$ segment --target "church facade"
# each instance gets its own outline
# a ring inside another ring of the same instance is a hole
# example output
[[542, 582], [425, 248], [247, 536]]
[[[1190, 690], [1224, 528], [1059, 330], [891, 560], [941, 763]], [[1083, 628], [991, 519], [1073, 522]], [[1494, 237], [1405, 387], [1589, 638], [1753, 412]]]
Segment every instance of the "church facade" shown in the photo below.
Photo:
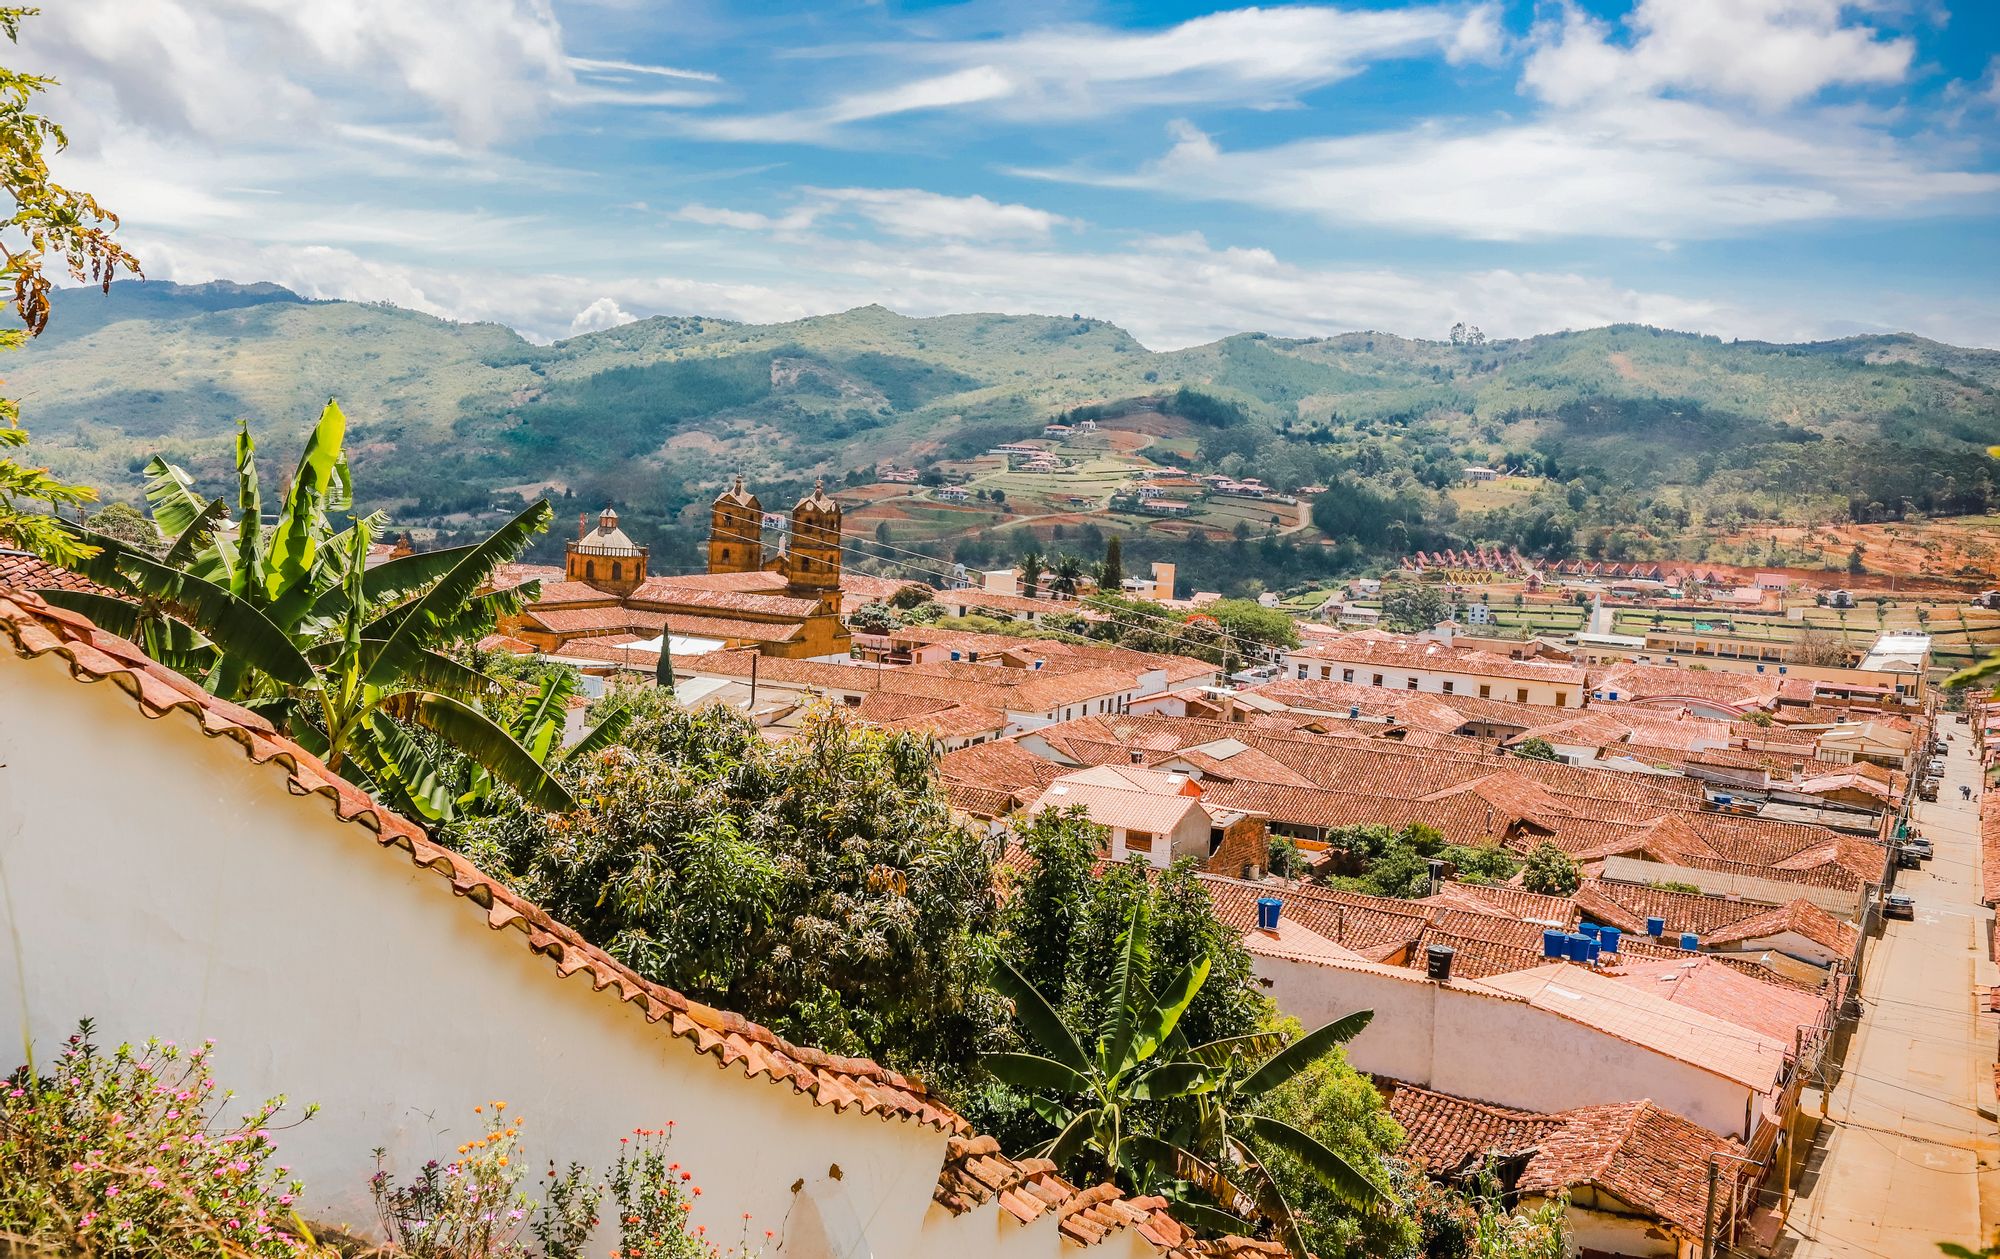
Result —
[[[850, 654], [851, 639], [843, 618], [841, 507], [819, 484], [793, 507], [782, 544], [766, 555], [764, 508], [739, 477], [712, 502], [705, 573], [667, 576], [649, 573], [650, 551], [626, 535], [614, 510], [604, 509], [594, 529], [580, 519], [577, 537], [566, 544], [563, 569], [513, 565], [500, 586], [540, 580], [539, 596], [500, 624], [502, 634], [545, 654], [634, 666], [656, 659], [662, 637], [686, 640], [688, 648], [755, 647], [764, 654], [789, 659], [840, 659]], [[880, 598], [876, 585], [902, 585], [876, 578], [846, 578]]]

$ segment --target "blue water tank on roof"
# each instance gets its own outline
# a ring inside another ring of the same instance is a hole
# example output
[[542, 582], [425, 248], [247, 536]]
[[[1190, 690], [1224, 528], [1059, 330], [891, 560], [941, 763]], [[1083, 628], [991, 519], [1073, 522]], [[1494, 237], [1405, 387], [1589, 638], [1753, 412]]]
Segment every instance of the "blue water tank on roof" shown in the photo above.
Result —
[[1266, 931], [1277, 931], [1282, 912], [1282, 900], [1274, 897], [1260, 897], [1257, 901], [1257, 915], [1259, 928]]
[[1646, 924], [1647, 935], [1657, 939], [1664, 935], [1666, 928], [1665, 918], [1656, 916], [1647, 917]]
[[1592, 939], [1597, 938], [1601, 929], [1598, 924], [1583, 921], [1578, 928], [1578, 933]]
[[1622, 933], [1618, 928], [1606, 926], [1599, 931], [1599, 942], [1603, 953], [1617, 954], [1619, 950], [1619, 941]]
[[1699, 943], [1697, 933], [1685, 932], [1680, 934], [1680, 946], [1683, 950], [1691, 952], [1696, 951]]
[[1558, 959], [1565, 957], [1567, 950], [1567, 933], [1556, 929], [1546, 929], [1543, 933], [1543, 954], [1545, 958]]

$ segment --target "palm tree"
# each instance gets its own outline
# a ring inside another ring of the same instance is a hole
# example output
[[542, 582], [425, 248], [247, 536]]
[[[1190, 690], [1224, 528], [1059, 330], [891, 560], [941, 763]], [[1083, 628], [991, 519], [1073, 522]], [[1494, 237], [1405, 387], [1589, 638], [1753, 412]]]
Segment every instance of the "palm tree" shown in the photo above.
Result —
[[1072, 598], [1076, 595], [1085, 573], [1085, 565], [1076, 555], [1062, 554], [1054, 561], [1050, 583], [1051, 594]]
[[1259, 1033], [1188, 1047], [1177, 1026], [1209, 975], [1208, 958], [1192, 964], [1156, 987], [1151, 984], [1150, 911], [1143, 899], [1135, 903], [1125, 927], [1101, 1026], [1081, 1033], [1068, 1025], [1050, 1001], [1005, 960], [995, 978], [1027, 1034], [1043, 1052], [988, 1054], [984, 1063], [999, 1080], [1029, 1093], [1031, 1107], [1058, 1130], [1037, 1152], [1064, 1167], [1088, 1157], [1138, 1188], [1191, 1189], [1217, 1206], [1181, 1200], [1183, 1215], [1218, 1231], [1241, 1231], [1247, 1217], [1267, 1220], [1294, 1255], [1306, 1254], [1297, 1219], [1259, 1151], [1274, 1148], [1292, 1155], [1350, 1206], [1371, 1207], [1387, 1202], [1387, 1193], [1373, 1178], [1308, 1133], [1256, 1109], [1257, 1101], [1366, 1028], [1373, 1011], [1351, 1013], [1283, 1046], [1272, 1034]]
[[1026, 597], [1033, 598], [1037, 596], [1042, 575], [1045, 569], [1044, 558], [1039, 550], [1031, 548], [1022, 555], [1020, 562], [1021, 590]]
[[335, 770], [361, 779], [393, 808], [437, 822], [451, 814], [440, 747], [462, 755], [539, 807], [567, 811], [575, 803], [543, 763], [479, 709], [481, 701], [501, 691], [499, 682], [445, 654], [446, 647], [490, 630], [496, 615], [518, 609], [535, 587], [483, 593], [498, 566], [516, 557], [553, 517], [547, 502], [537, 502], [477, 544], [412, 555], [367, 567], [370, 542], [387, 521], [379, 515], [357, 518], [337, 532], [333, 517], [352, 510], [351, 482], [343, 452], [345, 417], [329, 400], [307, 442], [272, 525], [265, 527], [252, 439], [244, 428], [236, 441], [237, 515], [232, 526], [226, 501], [201, 497], [187, 472], [156, 457], [148, 466], [147, 495], [155, 523], [173, 542], [159, 558], [83, 528], [75, 532], [100, 551], [78, 569], [116, 594], [44, 591], [42, 595], [140, 643], [158, 660], [198, 678], [207, 689], [263, 715]]

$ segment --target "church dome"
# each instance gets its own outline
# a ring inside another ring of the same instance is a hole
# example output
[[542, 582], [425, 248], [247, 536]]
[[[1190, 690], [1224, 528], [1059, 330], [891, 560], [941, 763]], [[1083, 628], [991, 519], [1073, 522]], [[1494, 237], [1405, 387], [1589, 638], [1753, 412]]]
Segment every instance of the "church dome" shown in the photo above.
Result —
[[601, 514], [598, 528], [592, 531], [574, 545], [577, 551], [588, 554], [622, 555], [635, 553], [638, 548], [624, 531], [618, 527], [618, 518], [615, 511], [607, 507]]

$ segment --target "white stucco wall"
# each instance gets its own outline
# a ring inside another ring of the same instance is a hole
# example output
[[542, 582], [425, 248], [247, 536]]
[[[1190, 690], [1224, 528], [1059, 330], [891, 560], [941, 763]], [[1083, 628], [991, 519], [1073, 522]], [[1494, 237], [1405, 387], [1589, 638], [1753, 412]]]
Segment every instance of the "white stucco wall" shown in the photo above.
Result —
[[1746, 1086], [1522, 1002], [1431, 982], [1412, 971], [1408, 976], [1298, 962], [1253, 953], [1253, 969], [1282, 1010], [1310, 1028], [1363, 1008], [1376, 1011], [1371, 1023], [1348, 1047], [1349, 1060], [1358, 1068], [1454, 1095], [1548, 1113], [1588, 1105], [1649, 1099], [1716, 1132], [1746, 1138]]
[[[53, 656], [30, 661], [0, 651], [0, 948], [19, 955], [0, 965], [0, 1043], [21, 1045], [24, 1024], [48, 1054], [84, 1015], [97, 1019], [106, 1043], [155, 1035], [187, 1043], [215, 1038], [220, 1083], [251, 1099], [282, 1093], [324, 1107], [314, 1120], [279, 1137], [284, 1158], [308, 1183], [311, 1214], [336, 1223], [372, 1224], [365, 1188], [375, 1146], [385, 1146], [398, 1173], [452, 1149], [474, 1131], [473, 1105], [499, 1098], [523, 1119], [528, 1159], [609, 1163], [621, 1133], [676, 1120], [675, 1154], [707, 1189], [694, 1213], [717, 1237], [735, 1239], [743, 1214], [796, 1239], [784, 1255], [936, 1255], [941, 1239], [921, 1236], [947, 1137], [932, 1128], [816, 1106], [789, 1086], [722, 1067], [581, 976], [562, 981], [516, 930], [490, 931], [480, 909], [360, 827], [335, 821], [325, 798], [289, 796], [281, 767], [252, 765], [233, 741], [203, 737], [185, 712], [150, 722], [111, 684], [79, 685]], [[842, 1228], [864, 1232], [866, 1251], [854, 1251]]]
[[[1296, 680], [1329, 680], [1373, 687], [1376, 674], [1382, 676], [1381, 690], [1415, 691], [1426, 694], [1480, 697], [1480, 686], [1488, 687], [1490, 699], [1519, 703], [1520, 691], [1526, 690], [1528, 704], [1546, 706], [1583, 707], [1589, 698], [1582, 683], [1506, 677], [1451, 670], [1375, 664], [1354, 660], [1343, 660], [1310, 650], [1288, 652], [1285, 658], [1286, 675]], [[1453, 685], [1450, 693], [1444, 691], [1447, 680]]]

